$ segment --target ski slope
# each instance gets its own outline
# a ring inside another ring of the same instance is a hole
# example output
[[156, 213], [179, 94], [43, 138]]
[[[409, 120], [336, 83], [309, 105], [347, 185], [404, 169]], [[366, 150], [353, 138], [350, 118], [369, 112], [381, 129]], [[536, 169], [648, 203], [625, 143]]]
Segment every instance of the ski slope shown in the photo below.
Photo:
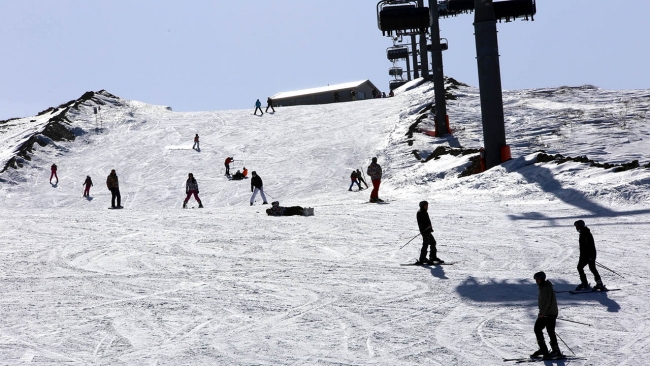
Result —
[[[0, 292], [0, 364], [85, 365], [503, 365], [503, 358], [524, 357], [537, 349], [532, 327], [537, 313], [537, 289], [531, 275], [543, 269], [558, 291], [577, 286], [578, 235], [572, 223], [583, 218], [595, 236], [599, 262], [625, 277], [600, 269], [605, 285], [620, 291], [581, 295], [557, 294], [561, 317], [592, 326], [558, 321], [557, 333], [582, 360], [546, 362], [555, 365], [650, 365], [649, 259], [650, 219], [650, 169], [644, 167], [620, 172], [579, 163], [536, 163], [536, 150], [618, 164], [637, 159], [642, 166], [650, 162], [650, 90], [610, 91], [588, 86], [504, 91], [507, 136], [514, 159], [484, 173], [458, 179], [472, 155], [442, 157], [422, 164], [411, 152], [416, 149], [423, 158], [440, 146], [479, 148], [482, 138], [478, 89], [462, 86], [453, 92], [458, 98], [448, 104], [453, 136], [434, 138], [418, 132], [408, 137], [409, 127], [425, 114], [419, 128], [433, 129], [432, 115], [425, 109], [433, 100], [433, 86], [413, 84], [393, 98], [324, 105], [276, 108], [276, 113], [254, 116], [250, 110], [179, 113], [168, 108], [97, 94], [102, 115], [93, 115], [94, 101], [86, 101], [68, 115], [77, 139], [36, 146], [21, 168], [0, 172]], [[250, 180], [230, 181], [223, 175], [226, 156], [235, 157], [233, 172], [245, 166], [262, 177], [269, 201], [315, 208], [314, 217], [268, 217], [260, 198], [250, 207]], [[418, 233], [415, 217], [420, 200], [428, 200], [440, 257], [456, 264], [430, 267], [399, 266], [418, 257], [420, 238], [399, 249]], [[43, 126], [51, 114], [0, 123], [0, 164], [15, 155], [17, 145]], [[379, 194], [389, 204], [368, 204], [369, 191], [348, 192], [351, 168], [365, 169], [374, 155], [385, 170]], [[205, 209], [181, 209], [189, 172], [196, 177]], [[104, 181], [112, 168], [119, 174], [123, 210], [107, 210], [111, 198]], [[95, 182], [89, 199], [81, 197], [86, 174]], [[49, 185], [50, 164], [58, 164], [59, 184]], [[200, 152], [192, 149], [194, 134], [200, 135]]]

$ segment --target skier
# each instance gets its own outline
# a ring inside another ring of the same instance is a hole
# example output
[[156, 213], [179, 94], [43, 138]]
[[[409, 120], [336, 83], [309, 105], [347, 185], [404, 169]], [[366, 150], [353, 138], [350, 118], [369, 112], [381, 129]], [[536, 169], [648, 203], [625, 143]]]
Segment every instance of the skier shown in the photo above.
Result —
[[254, 116], [259, 108], [261, 115], [263, 115], [263, 113], [261, 109], [261, 103], [259, 99], [257, 99], [255, 103], [256, 108], [254, 112]]
[[229, 170], [229, 164], [234, 161], [234, 158], [232, 157], [227, 157], [225, 161], [225, 165], [226, 171], [225, 175], [228, 176], [230, 175]]
[[351, 99], [352, 101], [356, 101], [357, 99], [357, 93], [355, 88], [353, 88], [350, 93]]
[[[419, 229], [423, 238], [423, 242], [418, 262], [420, 264], [434, 264], [434, 262], [443, 263], [445, 262], [437, 257], [436, 241], [432, 234], [433, 231], [431, 222], [428, 213], [428, 201], [421, 201], [419, 204], [420, 210], [418, 211], [416, 216]], [[427, 247], [429, 247], [429, 258], [427, 261]]]
[[392, 89], [389, 93], [388, 97], [394, 97], [394, 92]]
[[255, 171], [252, 172], [251, 187], [251, 192], [254, 192], [253, 193], [250, 199], [250, 205], [252, 206], [254, 202], [256, 196], [258, 192], [259, 191], [263, 200], [263, 204], [268, 204], [263, 189], [263, 183], [261, 177], [259, 177]]
[[377, 158], [373, 156], [372, 162], [368, 167], [366, 173], [370, 176], [373, 187], [370, 197], [370, 202], [375, 203], [380, 202], [384, 202], [383, 200], [379, 199], [378, 194], [379, 187], [381, 182], [382, 172], [381, 166], [377, 162]]
[[53, 163], [51, 167], [51, 171], [50, 184], [52, 184], [52, 179], [53, 177], [56, 178], [56, 183], [54, 184], [58, 184], [58, 182], [57, 169], [58, 169], [56, 164]]
[[231, 178], [231, 180], [240, 180], [244, 179], [244, 175], [238, 170], [237, 171]]
[[[273, 102], [271, 98], [269, 96], [267, 99], [267, 105], [265, 111], [266, 112], [268, 113], [268, 109], [271, 108], [274, 114], [275, 112], [275, 111], [272, 104]], [[261, 109], [260, 110], [261, 112]]]
[[246, 167], [243, 167], [242, 176], [243, 174], [244, 178], [246, 178], [248, 174], [248, 171]]
[[588, 282], [583, 268], [587, 265], [592, 273], [596, 282], [596, 286], [594, 286], [593, 291], [607, 291], [606, 287], [602, 284], [601, 278], [597, 270], [595, 263], [597, 254], [593, 237], [589, 228], [585, 226], [585, 222], [582, 220], [578, 220], [574, 222], [575, 229], [580, 233], [579, 238], [579, 247], [580, 253], [577, 268], [580, 278], [581, 284], [576, 287], [576, 291], [584, 290], [588, 290], [591, 288]]
[[272, 216], [283, 216], [304, 215], [304, 208], [300, 206], [283, 207], [279, 205], [279, 201], [274, 201], [271, 208], [266, 210], [267, 215]]
[[[539, 347], [540, 348], [531, 355], [531, 358], [541, 357], [548, 358], [558, 358], [563, 356], [560, 351], [558, 346], [556, 333], [555, 332], [556, 320], [558, 316], [558, 308], [555, 294], [552, 283], [547, 280], [544, 272], [539, 272], [534, 274], [534, 278], [539, 288], [538, 299], [538, 303], [539, 311], [537, 319], [534, 326], [534, 330]], [[543, 332], [546, 327], [550, 340], [551, 350], [550, 354], [545, 343]]]
[[367, 190], [368, 186], [363, 177], [361, 171], [358, 169], [356, 170], [357, 176], [358, 181], [363, 183], [365, 186]]
[[192, 195], [194, 195], [194, 197], [199, 204], [198, 208], [203, 208], [202, 202], [198, 196], [199, 191], [198, 184], [192, 173], [188, 173], [188, 178], [186, 182], [186, 194], [187, 194], [186, 198], [183, 203], [183, 208], [187, 208], [187, 203]]
[[197, 133], [194, 138], [194, 142], [193, 149], [200, 150], [199, 143], [199, 136]]
[[340, 95], [338, 91], [335, 91], [333, 95], [334, 97], [334, 102], [340, 102]]
[[90, 176], [87, 176], [84, 183], [83, 184], [85, 187], [83, 194], [83, 197], [89, 197], [89, 191], [91, 186], [93, 186], [93, 184]]
[[[118, 177], [116, 174], [115, 169], [112, 169], [106, 180], [106, 184], [112, 195], [111, 202], [111, 208], [116, 209], [114, 208], [122, 209], [121, 202], [121, 197], [119, 189], [119, 184]], [[115, 204], [117, 199], [117, 205]]]
[[355, 183], [358, 185], [359, 191], [362, 190], [361, 186], [358, 180], [357, 179], [357, 172], [354, 170], [353, 170], [350, 176], [351, 182], [351, 184], [349, 188], [349, 191], [352, 191], [352, 188]]

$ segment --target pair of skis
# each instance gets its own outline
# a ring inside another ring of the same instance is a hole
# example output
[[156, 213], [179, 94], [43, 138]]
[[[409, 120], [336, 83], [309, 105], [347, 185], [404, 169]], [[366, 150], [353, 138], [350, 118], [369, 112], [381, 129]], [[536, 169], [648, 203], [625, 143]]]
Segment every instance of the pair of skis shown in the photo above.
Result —
[[586, 358], [584, 357], [572, 356], [568, 356], [564, 355], [559, 357], [540, 357], [532, 358], [534, 357], [518, 358], [512, 358], [508, 359], [504, 358], [503, 361], [506, 362], [524, 363], [533, 362], [549, 361], [578, 360], [586, 360]]
[[600, 293], [621, 290], [617, 288], [618, 289], [608, 289], [604, 291], [600, 290], [595, 290], [597, 291], [591, 290], [573, 290], [559, 291], [555, 291], [555, 293], [569, 293], [573, 295], [580, 294], [587, 294]]
[[432, 264], [426, 263], [422, 263], [418, 261], [414, 262], [416, 263], [410, 263], [400, 264], [400, 266], [429, 266], [448, 265], [452, 265], [456, 263], [458, 262], [435, 262], [435, 260]]

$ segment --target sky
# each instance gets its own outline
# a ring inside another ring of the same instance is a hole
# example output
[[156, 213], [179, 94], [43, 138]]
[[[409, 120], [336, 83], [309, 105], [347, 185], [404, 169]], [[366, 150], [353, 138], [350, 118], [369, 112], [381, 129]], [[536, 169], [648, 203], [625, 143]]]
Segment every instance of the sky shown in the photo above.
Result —
[[[77, 0], [42, 0], [20, 1], [1, 0], [0, 25], [0, 119], [29, 116], [77, 97], [87, 91], [104, 89], [123, 98], [170, 106], [176, 111], [227, 110], [253, 108], [257, 97], [262, 100], [278, 92], [369, 79], [383, 91], [388, 91], [388, 70], [392, 65], [386, 58], [386, 48], [392, 45], [391, 39], [383, 36], [377, 27], [376, 0], [330, 0], [325, 2], [289, 0], [192, 1], [182, 3], [164, 0], [92, 2]], [[605, 89], [644, 89], [650, 87], [650, 70], [645, 64], [650, 55], [646, 40], [650, 27], [645, 17], [650, 11], [650, 1], [624, 0], [616, 2], [600, 0], [538, 0], [535, 22], [518, 21], [498, 24], [500, 61], [503, 89], [517, 89], [591, 84]], [[441, 37], [448, 38], [449, 50], [443, 53], [445, 74], [471, 85], [478, 85], [472, 14], [441, 20]]]

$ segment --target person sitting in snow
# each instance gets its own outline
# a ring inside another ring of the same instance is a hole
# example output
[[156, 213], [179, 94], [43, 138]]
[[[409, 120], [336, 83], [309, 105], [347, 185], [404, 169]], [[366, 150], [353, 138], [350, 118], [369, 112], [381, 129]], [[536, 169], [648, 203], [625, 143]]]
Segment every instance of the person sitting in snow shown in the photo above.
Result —
[[279, 205], [279, 201], [274, 201], [271, 208], [266, 210], [267, 215], [272, 216], [283, 216], [304, 215], [304, 209], [300, 206], [282, 207]]
[[246, 167], [243, 167], [242, 175], [246, 178], [247, 177], [248, 171]]
[[231, 180], [241, 180], [245, 178], [243, 174], [238, 170], [237, 170], [235, 174], [231, 177]]

